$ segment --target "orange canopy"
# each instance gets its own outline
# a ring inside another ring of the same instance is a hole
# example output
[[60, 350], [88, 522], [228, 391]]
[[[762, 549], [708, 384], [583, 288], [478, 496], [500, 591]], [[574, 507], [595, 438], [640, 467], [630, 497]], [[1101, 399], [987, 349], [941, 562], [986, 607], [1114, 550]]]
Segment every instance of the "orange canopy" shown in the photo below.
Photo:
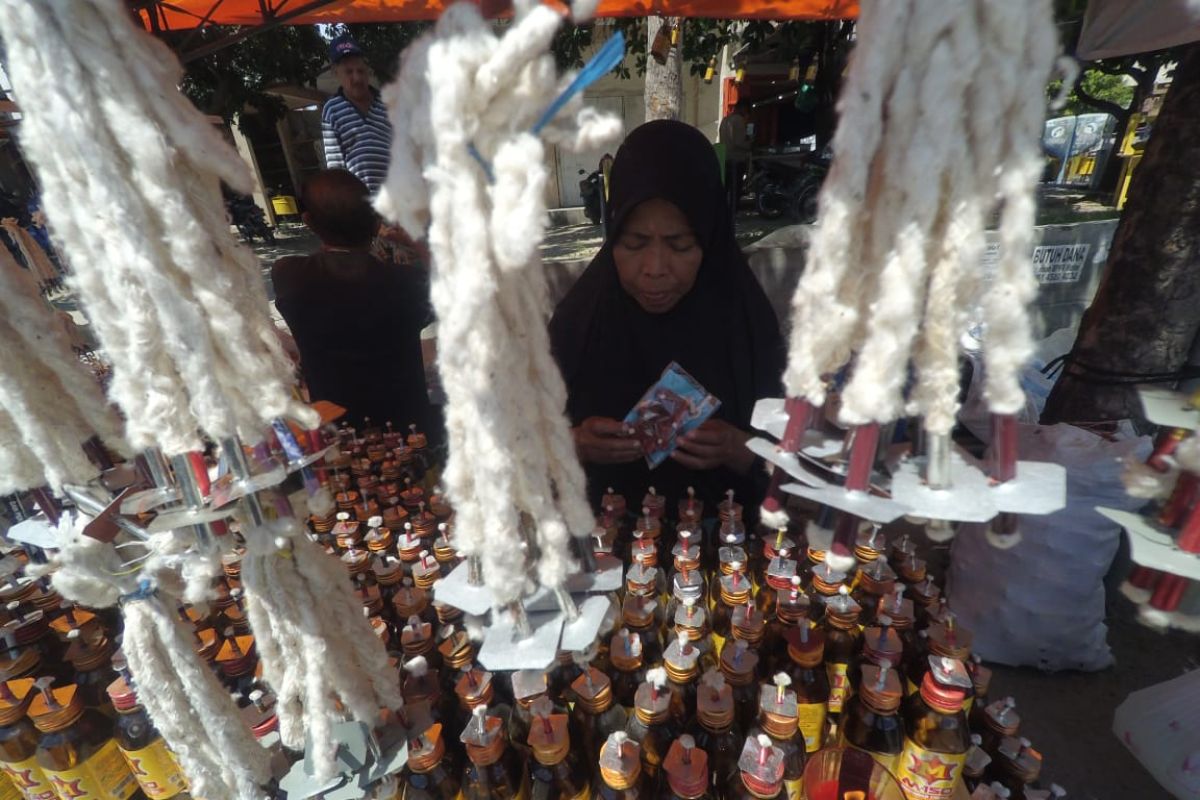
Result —
[[[140, 13], [148, 27], [164, 30], [193, 28], [205, 22], [228, 25], [255, 25], [284, 22], [288, 24], [379, 22], [436, 19], [451, 0], [142, 0]], [[608, 17], [655, 15], [742, 19], [799, 19], [810, 20], [851, 18], [858, 15], [858, 0], [601, 0], [597, 16]], [[497, 12], [511, 4], [500, 0], [479, 0], [487, 11]]]

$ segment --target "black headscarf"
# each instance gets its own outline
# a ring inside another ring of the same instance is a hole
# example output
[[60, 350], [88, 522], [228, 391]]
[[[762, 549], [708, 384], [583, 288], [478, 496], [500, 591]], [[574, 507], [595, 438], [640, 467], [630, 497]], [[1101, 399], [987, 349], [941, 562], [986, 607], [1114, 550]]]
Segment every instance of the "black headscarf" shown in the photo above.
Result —
[[[559, 305], [551, 322], [552, 345], [568, 389], [568, 413], [575, 426], [592, 415], [622, 419], [672, 360], [677, 362], [722, 402], [716, 416], [747, 431], [755, 400], [780, 394], [785, 351], [776, 316], [736, 242], [715, 151], [705, 137], [694, 127], [674, 121], [653, 121], [634, 130], [621, 146], [612, 165], [609, 235], [599, 253]], [[703, 258], [694, 287], [671, 311], [661, 314], [646, 313], [620, 286], [612, 249], [624, 223], [639, 204], [655, 197], [667, 200], [683, 211], [702, 248]], [[673, 501], [693, 485], [701, 497], [718, 499], [728, 487], [739, 492], [747, 509], [758, 507], [759, 475], [738, 476], [724, 469], [696, 473], [669, 459], [652, 472], [643, 461], [617, 466], [586, 465], [593, 503], [608, 485], [625, 494], [634, 508], [650, 484]]]

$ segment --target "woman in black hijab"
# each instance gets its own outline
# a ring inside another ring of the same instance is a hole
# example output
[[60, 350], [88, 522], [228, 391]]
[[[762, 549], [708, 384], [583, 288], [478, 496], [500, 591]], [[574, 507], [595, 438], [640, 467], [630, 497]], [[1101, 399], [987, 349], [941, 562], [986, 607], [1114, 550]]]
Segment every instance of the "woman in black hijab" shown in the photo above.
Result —
[[[568, 389], [568, 407], [577, 449], [588, 473], [592, 503], [610, 486], [636, 504], [650, 485], [672, 502], [694, 486], [698, 497], [714, 502], [732, 487], [747, 510], [757, 508], [765, 478], [744, 446], [755, 401], [780, 394], [785, 351], [776, 316], [736, 242], [714, 148], [696, 128], [674, 121], [653, 121], [633, 130], [619, 150], [611, 170], [608, 237], [599, 253], [557, 308], [551, 323], [552, 345]], [[677, 362], [722, 404], [710, 421], [679, 439], [678, 449], [654, 471], [647, 467], [637, 441], [620, 422], [672, 361]]]

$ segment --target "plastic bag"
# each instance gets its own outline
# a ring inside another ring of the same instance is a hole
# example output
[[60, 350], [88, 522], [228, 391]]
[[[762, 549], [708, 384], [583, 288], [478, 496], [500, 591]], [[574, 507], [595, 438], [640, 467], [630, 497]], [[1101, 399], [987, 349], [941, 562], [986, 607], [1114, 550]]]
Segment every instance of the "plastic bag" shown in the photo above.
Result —
[[1050, 426], [1022, 425], [1019, 429], [1019, 451], [1023, 460], [1058, 462], [1067, 468], [1068, 503], [1063, 510], [1047, 516], [1021, 516], [1021, 541], [1010, 549], [997, 549], [986, 540], [987, 524], [962, 524], [954, 542], [948, 584], [951, 607], [963, 625], [974, 633], [974, 650], [985, 660], [1050, 669], [1098, 670], [1109, 666], [1113, 660], [1106, 641], [1104, 578], [1117, 551], [1122, 529], [1095, 512], [1095, 506], [1135, 510], [1146, 501], [1128, 497], [1121, 480], [1121, 458], [1147, 458], [1153, 446], [1150, 437], [1140, 437], [1124, 422], [1112, 440], [1067, 424]]
[[1180, 677], [1131, 693], [1115, 712], [1113, 732], [1160, 784], [1181, 800], [1200, 800], [1200, 670], [1194, 670]]

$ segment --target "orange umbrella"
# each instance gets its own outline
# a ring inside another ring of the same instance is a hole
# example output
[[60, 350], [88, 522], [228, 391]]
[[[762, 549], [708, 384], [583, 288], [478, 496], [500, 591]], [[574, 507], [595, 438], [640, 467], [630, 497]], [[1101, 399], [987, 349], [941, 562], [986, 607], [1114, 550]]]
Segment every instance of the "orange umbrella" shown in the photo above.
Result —
[[[140, 13], [147, 26], [159, 29], [189, 29], [206, 22], [228, 25], [255, 25], [283, 22], [289, 24], [381, 22], [436, 19], [448, 4], [450, 0], [157, 0], [142, 4]], [[811, 20], [852, 18], [858, 15], [858, 0], [600, 0], [598, 17], [644, 16], [652, 15], [742, 19]], [[480, 0], [486, 12], [498, 13], [511, 4], [502, 0]]]

